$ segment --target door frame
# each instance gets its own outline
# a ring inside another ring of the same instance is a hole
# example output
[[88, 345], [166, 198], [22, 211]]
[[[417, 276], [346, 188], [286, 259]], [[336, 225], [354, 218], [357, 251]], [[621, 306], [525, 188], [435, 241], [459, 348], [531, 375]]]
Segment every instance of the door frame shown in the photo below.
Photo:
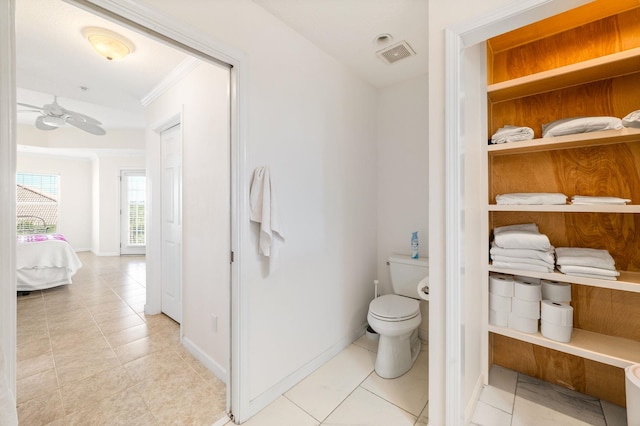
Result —
[[[146, 177], [146, 169], [121, 169], [120, 172], [120, 240], [120, 255], [144, 255], [146, 251], [146, 235], [147, 229], [145, 225], [145, 246], [137, 246], [139, 250], [133, 250], [129, 253], [123, 253], [122, 251], [125, 244], [123, 240], [124, 232], [123, 228], [124, 224], [123, 216], [126, 205], [124, 202], [125, 193], [128, 192], [128, 183], [127, 186], [127, 191], [124, 191], [125, 179], [128, 176], [134, 175]], [[146, 200], [148, 197], [146, 193], [146, 187], [145, 189], [145, 219], [147, 215], [147, 204]]]

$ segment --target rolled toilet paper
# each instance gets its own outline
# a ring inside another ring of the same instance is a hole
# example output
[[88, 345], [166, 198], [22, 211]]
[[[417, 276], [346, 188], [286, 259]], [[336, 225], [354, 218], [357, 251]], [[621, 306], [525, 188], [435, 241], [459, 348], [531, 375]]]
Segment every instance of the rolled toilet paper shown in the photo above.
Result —
[[489, 309], [502, 312], [511, 312], [511, 305], [512, 297], [506, 297], [489, 293]]
[[538, 319], [533, 319], [521, 317], [516, 315], [512, 312], [509, 317], [509, 328], [525, 333], [537, 333], [538, 329]]
[[543, 300], [541, 306], [541, 319], [549, 323], [561, 326], [573, 326], [573, 307], [566, 303], [547, 300]]
[[541, 319], [541, 334], [545, 337], [549, 339], [561, 342], [569, 342], [571, 339], [572, 330], [573, 330], [572, 326], [564, 326], [556, 324], [548, 323], [550, 322]]
[[541, 294], [541, 283], [534, 280], [530, 280], [521, 278], [514, 281], [514, 297], [524, 300], [529, 301], [539, 301], [542, 299]]
[[540, 283], [541, 279], [539, 278], [530, 277], [526, 276], [514, 276], [514, 281], [526, 281], [536, 283]]
[[429, 277], [427, 276], [419, 282], [417, 288], [417, 292], [420, 298], [424, 300], [429, 300]]
[[490, 324], [504, 327], [508, 327], [508, 324], [510, 312], [498, 311], [491, 309], [489, 311], [489, 322]]
[[516, 315], [522, 317], [536, 320], [540, 318], [540, 301], [532, 301], [524, 300], [514, 297], [511, 304], [511, 311]]
[[489, 277], [489, 289], [490, 293], [505, 297], [512, 297], [514, 290], [514, 281], [512, 276], [505, 274], [496, 274], [492, 273]]
[[549, 300], [559, 302], [567, 302], [567, 303], [571, 301], [571, 285], [568, 283], [555, 281], [545, 280], [541, 280], [542, 289], [542, 300]]

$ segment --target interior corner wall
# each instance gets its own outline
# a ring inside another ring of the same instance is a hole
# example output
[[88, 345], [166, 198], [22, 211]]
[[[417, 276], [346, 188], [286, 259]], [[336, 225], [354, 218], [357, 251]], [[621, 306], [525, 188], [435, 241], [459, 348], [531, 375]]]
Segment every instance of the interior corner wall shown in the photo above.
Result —
[[[428, 258], [429, 225], [429, 174], [427, 165], [429, 156], [428, 133], [428, 76], [426, 74], [379, 90], [378, 107], [378, 162], [377, 166], [378, 206], [377, 276], [380, 283], [380, 294], [387, 294], [392, 292], [389, 269], [386, 263], [389, 257], [394, 254], [410, 255], [410, 246], [411, 232], [418, 231], [420, 258]], [[419, 329], [421, 339], [428, 341], [428, 323], [429, 302], [421, 301], [422, 322]]]
[[[230, 286], [230, 131], [229, 69], [221, 66], [203, 62], [159, 97], [147, 107], [147, 121], [153, 126], [181, 114], [182, 146], [182, 249], [182, 334], [199, 359], [205, 358], [205, 363], [224, 380], [228, 370]], [[152, 227], [162, 226], [155, 212], [160, 212], [161, 184], [160, 164], [154, 164], [148, 175], [152, 183]], [[159, 137], [148, 138], [148, 151], [157, 163], [161, 161]], [[158, 247], [150, 248], [147, 255], [152, 267], [160, 261]], [[211, 316], [217, 317], [217, 327], [213, 329]], [[151, 244], [162, 244], [157, 237]]]
[[252, 223], [248, 241], [242, 241], [242, 274], [249, 301], [245, 326], [248, 334], [247, 365], [248, 399], [255, 402], [254, 409], [275, 399], [305, 366], [324, 360], [362, 334], [376, 274], [377, 202], [376, 90], [356, 77], [341, 64], [250, 0], [200, 2], [198, 8], [187, 8], [172, 0], [150, 0], [148, 4], [246, 55], [244, 96], [247, 120], [243, 123], [247, 170], [244, 179], [249, 185], [252, 171], [259, 166], [270, 166], [286, 240], [280, 256], [278, 269], [269, 271], [267, 260], [257, 252], [257, 225]]
[[75, 251], [86, 251], [92, 248], [91, 234], [92, 220], [92, 184], [92, 165], [90, 159], [74, 158], [23, 153], [19, 152], [17, 156], [17, 172], [59, 175], [60, 192], [57, 228], [56, 232], [64, 234], [67, 240]]

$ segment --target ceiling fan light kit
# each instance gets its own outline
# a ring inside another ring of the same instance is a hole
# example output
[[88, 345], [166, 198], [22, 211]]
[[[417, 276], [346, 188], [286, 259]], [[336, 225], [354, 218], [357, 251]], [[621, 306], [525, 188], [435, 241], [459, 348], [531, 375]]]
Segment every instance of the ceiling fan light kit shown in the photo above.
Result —
[[108, 60], [116, 60], [121, 59], [133, 52], [135, 48], [132, 42], [119, 34], [104, 28], [96, 27], [85, 27], [82, 31], [84, 35], [96, 51]]

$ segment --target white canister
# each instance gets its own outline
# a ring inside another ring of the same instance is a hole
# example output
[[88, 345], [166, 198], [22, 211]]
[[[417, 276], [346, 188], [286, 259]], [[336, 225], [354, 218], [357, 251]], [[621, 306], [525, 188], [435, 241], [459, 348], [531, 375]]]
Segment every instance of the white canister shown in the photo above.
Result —
[[511, 312], [511, 305], [512, 297], [506, 297], [490, 293], [489, 296], [489, 309], [502, 312]]
[[515, 315], [512, 312], [509, 317], [509, 328], [525, 333], [537, 333], [538, 329], [538, 320], [536, 319], [525, 318]]
[[541, 296], [541, 283], [534, 280], [518, 279], [514, 281], [514, 297], [518, 298], [522, 300], [533, 301], [540, 301], [542, 297]]
[[501, 296], [506, 297], [513, 297], [514, 287], [514, 281], [512, 276], [506, 274], [502, 274], [492, 273], [489, 277], [489, 289], [490, 293]]
[[572, 326], [565, 326], [551, 323], [545, 320], [541, 320], [541, 334], [545, 337], [549, 339], [561, 342], [569, 342], [571, 339], [572, 330], [573, 330]]
[[573, 327], [573, 307], [566, 303], [550, 301], [551, 300], [543, 300], [541, 306], [541, 318], [542, 320], [554, 325]]
[[568, 283], [546, 280], [541, 280], [542, 289], [542, 300], [549, 300], [559, 302], [567, 302], [567, 303], [571, 301], [571, 285]]
[[489, 311], [489, 323], [493, 325], [504, 327], [508, 327], [508, 324], [510, 312], [502, 311], [498, 311], [491, 309]]
[[532, 301], [524, 300], [514, 297], [511, 304], [511, 310], [515, 315], [526, 318], [533, 319], [540, 319], [540, 301]]

